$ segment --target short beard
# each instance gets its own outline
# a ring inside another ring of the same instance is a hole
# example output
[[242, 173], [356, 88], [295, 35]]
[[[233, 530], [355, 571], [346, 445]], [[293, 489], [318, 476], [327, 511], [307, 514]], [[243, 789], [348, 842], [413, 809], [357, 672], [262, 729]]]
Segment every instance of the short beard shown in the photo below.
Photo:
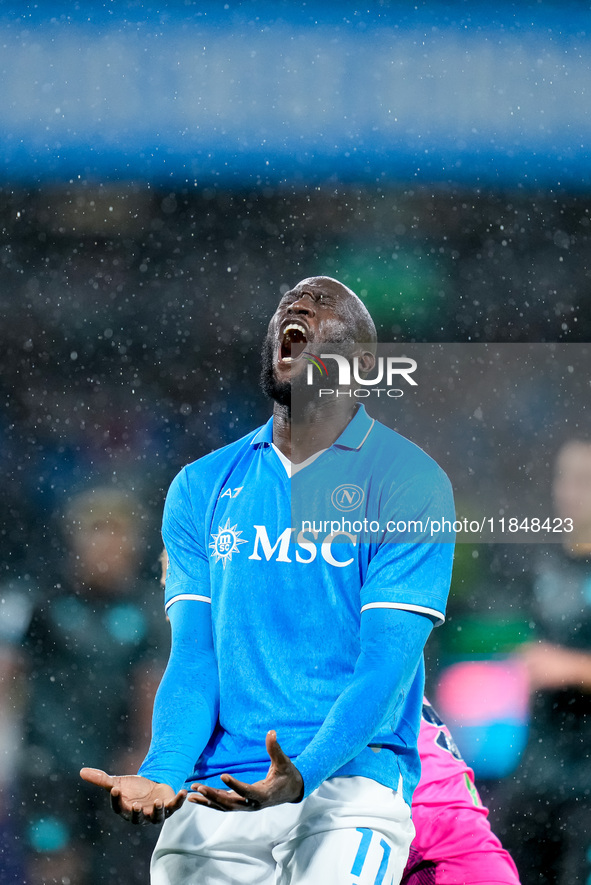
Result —
[[[260, 383], [264, 394], [280, 405], [286, 407], [291, 411], [292, 399], [294, 392], [298, 394], [305, 391], [307, 386], [305, 373], [300, 373], [294, 380], [281, 382], [276, 379], [274, 369], [275, 341], [267, 334], [262, 345]], [[334, 352], [349, 357], [354, 347], [355, 343], [351, 337], [343, 336], [339, 339], [325, 342], [325, 346]], [[336, 375], [337, 369], [331, 366], [330, 374], [335, 376], [329, 380], [336, 385], [337, 381]], [[310, 397], [314, 395], [312, 387], [310, 389]]]
[[260, 383], [264, 394], [279, 404], [290, 409], [291, 407], [292, 390], [291, 381], [280, 382], [275, 378], [274, 369], [274, 342], [268, 334], [264, 339], [261, 356], [261, 366]]

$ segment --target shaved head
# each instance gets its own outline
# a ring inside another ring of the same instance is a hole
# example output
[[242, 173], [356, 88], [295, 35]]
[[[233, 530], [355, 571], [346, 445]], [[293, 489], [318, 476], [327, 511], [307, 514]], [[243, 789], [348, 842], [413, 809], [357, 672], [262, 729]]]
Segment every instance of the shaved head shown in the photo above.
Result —
[[309, 288], [313, 290], [325, 289], [339, 294], [339, 305], [341, 317], [347, 324], [349, 333], [352, 340], [375, 345], [377, 341], [377, 334], [374, 322], [369, 312], [364, 304], [354, 291], [342, 283], [331, 277], [325, 276], [315, 276], [300, 281], [293, 290]]

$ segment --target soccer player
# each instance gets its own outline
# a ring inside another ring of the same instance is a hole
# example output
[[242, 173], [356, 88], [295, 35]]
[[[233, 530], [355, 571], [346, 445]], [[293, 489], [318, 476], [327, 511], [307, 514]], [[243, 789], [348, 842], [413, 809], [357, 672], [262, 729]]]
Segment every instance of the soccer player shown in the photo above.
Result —
[[424, 699], [418, 746], [421, 762], [421, 778], [413, 796], [412, 811], [416, 832], [401, 885], [519, 885], [519, 877], [513, 860], [492, 831], [487, 818], [488, 813], [481, 801], [475, 786], [473, 772], [465, 763], [449, 731], [429, 702]]
[[[323, 399], [306, 390], [308, 359], [331, 352], [355, 361], [359, 372], [369, 374], [375, 364], [375, 327], [364, 305], [351, 290], [329, 277], [315, 277], [301, 281], [283, 296], [270, 322], [263, 351], [263, 388], [274, 399], [273, 418], [248, 436], [184, 468], [171, 485], [165, 505], [163, 535], [169, 559], [165, 596], [172, 630], [172, 654], [155, 701], [151, 749], [137, 776], [110, 776], [94, 769], [82, 769], [82, 778], [110, 791], [113, 810], [133, 822], [165, 822], [152, 861], [152, 885], [233, 882], [247, 883], [391, 885], [400, 881], [414, 832], [409, 806], [419, 773], [417, 742], [424, 677], [421, 651], [434, 623], [443, 621], [453, 555], [450, 539], [434, 544], [427, 534], [428, 520], [454, 519], [451, 490], [446, 475], [420, 448], [370, 418], [351, 394]], [[382, 527], [371, 535], [337, 530], [294, 530], [292, 506], [294, 498], [310, 502], [310, 512], [369, 519]], [[295, 423], [291, 403], [298, 397], [303, 403]], [[413, 523], [413, 532], [396, 528]]]
[[570, 438], [560, 448], [555, 459], [552, 492], [555, 522], [564, 529], [553, 537], [561, 543], [540, 544], [530, 549], [532, 594], [530, 615], [536, 631], [536, 639], [519, 647], [516, 652], [526, 665], [531, 689], [531, 715], [528, 742], [519, 767], [499, 790], [499, 827], [524, 879], [544, 885], [567, 885], [591, 882], [591, 510], [591, 437]]

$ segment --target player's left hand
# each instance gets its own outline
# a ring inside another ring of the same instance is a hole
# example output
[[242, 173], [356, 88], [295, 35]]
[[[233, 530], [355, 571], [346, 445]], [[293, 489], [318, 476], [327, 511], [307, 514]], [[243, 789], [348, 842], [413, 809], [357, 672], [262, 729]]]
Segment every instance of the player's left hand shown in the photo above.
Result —
[[277, 740], [276, 731], [270, 730], [266, 737], [266, 747], [271, 763], [265, 779], [251, 784], [241, 782], [229, 774], [222, 774], [221, 778], [230, 790], [217, 789], [195, 782], [191, 788], [193, 792], [189, 794], [188, 801], [222, 811], [255, 811], [279, 804], [302, 801], [304, 789], [303, 777], [289, 758], [282, 750]]

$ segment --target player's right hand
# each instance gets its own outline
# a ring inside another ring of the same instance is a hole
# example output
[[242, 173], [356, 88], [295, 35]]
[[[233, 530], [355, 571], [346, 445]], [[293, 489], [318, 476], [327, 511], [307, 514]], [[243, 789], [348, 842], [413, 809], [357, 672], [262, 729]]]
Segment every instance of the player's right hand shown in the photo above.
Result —
[[113, 811], [133, 824], [160, 824], [182, 806], [187, 796], [187, 790], [182, 790], [176, 793], [168, 784], [158, 783], [138, 775], [112, 776], [99, 769], [84, 768], [79, 772], [82, 779], [103, 788], [109, 792]]

